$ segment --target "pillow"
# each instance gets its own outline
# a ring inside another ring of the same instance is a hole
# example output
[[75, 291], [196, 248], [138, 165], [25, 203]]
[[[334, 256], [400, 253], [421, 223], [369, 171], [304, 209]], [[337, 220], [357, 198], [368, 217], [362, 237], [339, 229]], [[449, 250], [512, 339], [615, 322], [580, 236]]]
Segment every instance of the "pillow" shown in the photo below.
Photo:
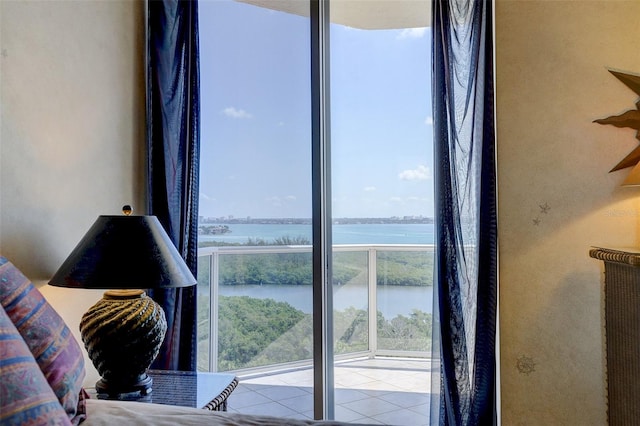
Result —
[[0, 303], [23, 338], [49, 384], [69, 418], [74, 424], [78, 424], [83, 417], [78, 411], [82, 386], [85, 375], [84, 358], [80, 347], [64, 321], [28, 279], [7, 259], [0, 255]]
[[0, 378], [0, 425], [71, 425], [70, 420], [47, 381], [22, 337], [4, 310], [0, 305]]

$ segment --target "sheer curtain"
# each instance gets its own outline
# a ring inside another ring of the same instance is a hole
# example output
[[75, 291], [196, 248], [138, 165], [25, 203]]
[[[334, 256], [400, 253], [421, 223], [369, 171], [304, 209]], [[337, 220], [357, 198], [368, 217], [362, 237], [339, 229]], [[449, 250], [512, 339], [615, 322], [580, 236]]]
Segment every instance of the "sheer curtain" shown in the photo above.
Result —
[[433, 90], [436, 212], [436, 269], [437, 305], [434, 310], [437, 317], [434, 346], [440, 350], [434, 358], [438, 370], [432, 385], [440, 396], [432, 398], [432, 421], [438, 420], [440, 425], [491, 425], [496, 423], [496, 343], [497, 271], [496, 169], [493, 97], [493, 41], [492, 2], [481, 0], [433, 0]]
[[[157, 216], [195, 276], [197, 264], [198, 176], [199, 170], [199, 84], [198, 3], [194, 1], [162, 0], [149, 0], [147, 4], [147, 151], [148, 159], [147, 170], [149, 213]], [[182, 288], [150, 291], [150, 295], [163, 306], [167, 318], [168, 330], [159, 355], [153, 364], [153, 368], [190, 371], [195, 371], [197, 363], [196, 334], [196, 286]]]

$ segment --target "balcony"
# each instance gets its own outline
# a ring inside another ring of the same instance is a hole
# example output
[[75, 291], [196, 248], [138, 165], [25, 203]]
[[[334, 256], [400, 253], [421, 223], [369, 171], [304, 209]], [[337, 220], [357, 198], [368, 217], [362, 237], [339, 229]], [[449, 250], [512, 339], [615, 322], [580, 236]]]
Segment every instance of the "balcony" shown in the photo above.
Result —
[[[311, 246], [203, 247], [198, 252], [198, 368], [202, 371], [233, 371], [240, 379], [240, 385], [229, 400], [230, 411], [304, 418], [312, 418], [312, 329]], [[428, 424], [428, 395], [430, 391], [433, 245], [335, 245], [333, 251], [334, 354], [336, 418], [340, 420], [385, 424], [387, 419], [394, 419], [394, 424]]]

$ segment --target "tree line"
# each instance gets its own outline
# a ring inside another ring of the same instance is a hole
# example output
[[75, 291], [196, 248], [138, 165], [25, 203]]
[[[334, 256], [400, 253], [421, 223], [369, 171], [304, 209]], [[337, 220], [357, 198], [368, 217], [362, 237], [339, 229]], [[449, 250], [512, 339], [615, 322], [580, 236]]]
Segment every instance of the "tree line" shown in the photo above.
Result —
[[[220, 255], [219, 272], [219, 285], [311, 285], [313, 280], [312, 259], [312, 252], [294, 253], [277, 253], [245, 254], [237, 253]], [[433, 282], [433, 257], [432, 253], [404, 251], [394, 252], [378, 251], [376, 264], [377, 285], [408, 286], [430, 286]], [[332, 282], [334, 285], [355, 284], [366, 284], [368, 280], [368, 251], [358, 252], [333, 252]]]

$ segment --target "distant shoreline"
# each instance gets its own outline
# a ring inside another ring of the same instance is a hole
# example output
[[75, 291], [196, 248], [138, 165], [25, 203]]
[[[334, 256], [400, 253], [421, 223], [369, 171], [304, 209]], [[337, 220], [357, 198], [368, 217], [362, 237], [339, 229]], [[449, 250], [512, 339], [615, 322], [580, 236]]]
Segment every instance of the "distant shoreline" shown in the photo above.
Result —
[[[312, 219], [308, 218], [217, 218], [205, 218], [201, 217], [198, 222], [202, 224], [293, 224], [312, 225]], [[334, 225], [347, 224], [433, 224], [435, 219], [426, 217], [390, 217], [386, 218], [335, 218], [331, 221]]]

